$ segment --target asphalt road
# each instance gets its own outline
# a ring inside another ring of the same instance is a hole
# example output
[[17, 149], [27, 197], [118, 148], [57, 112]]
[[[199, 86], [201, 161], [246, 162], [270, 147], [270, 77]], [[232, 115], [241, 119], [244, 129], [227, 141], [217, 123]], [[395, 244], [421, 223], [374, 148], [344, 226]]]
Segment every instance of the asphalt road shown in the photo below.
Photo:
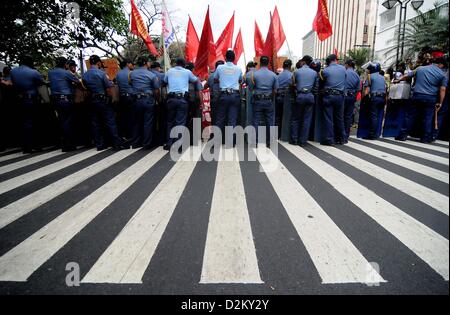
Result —
[[[129, 150], [120, 152], [87, 150], [61, 154], [50, 149], [40, 154], [23, 155], [15, 150], [0, 154], [0, 294], [225, 294], [229, 295], [316, 294], [449, 294], [449, 144], [442, 142], [426, 145], [413, 141], [401, 143], [385, 139], [373, 142], [352, 139], [348, 146], [332, 148], [311, 145], [305, 149], [280, 143], [277, 155], [264, 150], [257, 151], [258, 161], [205, 161], [194, 153], [194, 160], [174, 162], [161, 148], [150, 151]], [[78, 265], [80, 285], [76, 287], [77, 274], [69, 263]]]

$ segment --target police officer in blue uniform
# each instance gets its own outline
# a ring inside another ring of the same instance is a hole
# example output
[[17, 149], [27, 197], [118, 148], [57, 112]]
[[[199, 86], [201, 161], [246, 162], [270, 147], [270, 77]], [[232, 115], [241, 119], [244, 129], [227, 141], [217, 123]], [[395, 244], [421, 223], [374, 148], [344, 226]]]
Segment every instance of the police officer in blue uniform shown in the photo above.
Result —
[[[203, 86], [199, 79], [195, 82], [189, 82], [189, 109], [188, 124], [192, 137], [193, 123], [193, 118], [201, 118], [202, 113], [200, 109], [201, 97], [201, 91], [203, 90]], [[193, 62], [188, 62], [185, 67], [188, 71], [194, 72], [195, 66]]]
[[138, 148], [143, 147], [145, 151], [151, 149], [153, 138], [155, 118], [155, 99], [159, 98], [159, 91], [160, 83], [158, 77], [149, 70], [150, 64], [149, 59], [141, 56], [138, 60], [137, 64], [139, 68], [132, 71], [130, 75], [130, 84], [132, 85], [135, 99], [132, 112], [132, 122], [133, 127], [132, 138], [132, 148]]
[[364, 85], [364, 96], [369, 95], [370, 99], [369, 104], [369, 135], [364, 139], [371, 140], [376, 140], [379, 136], [379, 127], [381, 123], [379, 119], [382, 119], [380, 112], [384, 111], [384, 107], [386, 103], [386, 92], [387, 86], [385, 78], [380, 74], [381, 68], [380, 63], [372, 63], [368, 66], [367, 71], [369, 72], [368, 77]]
[[58, 117], [62, 132], [62, 152], [68, 152], [76, 150], [76, 145], [74, 125], [74, 88], [78, 85], [80, 85], [80, 80], [69, 71], [65, 69], [68, 62], [66, 58], [61, 57], [56, 60], [56, 68], [48, 72], [48, 78], [50, 82], [51, 95], [52, 101], [58, 113]]
[[278, 75], [278, 79], [279, 87], [277, 92], [276, 103], [276, 108], [275, 123], [278, 128], [278, 137], [280, 138], [282, 134], [282, 130], [283, 126], [282, 125], [284, 112], [285, 98], [289, 94], [292, 87], [292, 61], [288, 59], [283, 62], [283, 71]]
[[90, 99], [91, 120], [93, 131], [94, 141], [98, 151], [104, 150], [108, 147], [105, 142], [102, 132], [102, 123], [104, 123], [111, 139], [114, 151], [115, 150], [129, 149], [129, 146], [124, 145], [122, 139], [119, 137], [113, 109], [108, 104], [107, 94], [112, 86], [112, 84], [108, 79], [105, 72], [101, 70], [104, 66], [99, 56], [93, 55], [89, 58], [90, 64], [90, 69], [82, 76], [82, 83], [91, 92]]
[[344, 113], [345, 139], [345, 143], [348, 143], [351, 128], [353, 121], [356, 100], [357, 94], [361, 88], [361, 80], [358, 74], [355, 70], [356, 63], [351, 59], [350, 59], [345, 62], [345, 67], [347, 72], [345, 90], [345, 100]]
[[226, 64], [218, 66], [215, 75], [215, 81], [219, 83], [220, 93], [219, 103], [218, 105], [216, 119], [217, 126], [224, 132], [226, 125], [234, 128], [237, 126], [240, 110], [240, 85], [243, 81], [243, 74], [241, 69], [233, 63], [235, 60], [235, 52], [229, 49], [226, 53]]
[[318, 73], [310, 68], [311, 63], [313, 62], [313, 58], [309, 56], [304, 56], [302, 60], [305, 64], [299, 69], [295, 71], [292, 78], [296, 89], [296, 100], [294, 106], [293, 104], [291, 119], [291, 139], [290, 144], [295, 145], [306, 146], [310, 132], [315, 102], [314, 91], [317, 90], [319, 80]]
[[215, 82], [215, 73], [218, 67], [226, 63], [222, 60], [220, 60], [216, 62], [215, 67], [215, 71], [211, 73], [209, 77], [205, 86], [205, 88], [209, 88], [210, 89], [210, 93], [211, 115], [211, 123], [212, 125], [216, 125], [216, 115], [219, 97], [220, 97], [220, 87], [219, 82]]
[[259, 140], [258, 129], [260, 122], [265, 121], [266, 129], [266, 142], [268, 147], [270, 147], [270, 142], [275, 140], [273, 136], [270, 132], [270, 127], [275, 126], [275, 110], [273, 101], [276, 93], [279, 87], [277, 75], [268, 69], [270, 59], [266, 56], [262, 56], [260, 60], [261, 68], [258, 70], [252, 73], [250, 80], [251, 85], [250, 86], [254, 94], [253, 97], [253, 110], [254, 116], [253, 120], [257, 136], [257, 145], [260, 141]]
[[153, 61], [150, 67], [150, 71], [157, 76], [160, 83], [160, 86], [158, 90], [159, 94], [159, 98], [155, 99], [157, 105], [156, 108], [156, 120], [157, 122], [155, 128], [158, 141], [159, 145], [165, 145], [166, 143], [166, 101], [167, 95], [165, 87], [163, 85], [165, 74], [162, 69], [160, 63], [156, 61]]
[[331, 146], [335, 144], [345, 144], [344, 111], [344, 97], [346, 78], [346, 71], [345, 67], [339, 64], [336, 55], [332, 54], [326, 58], [327, 67], [319, 73], [323, 83], [323, 97], [322, 101], [323, 107], [323, 113], [324, 123], [321, 144]]
[[17, 91], [20, 101], [20, 105], [22, 110], [23, 126], [23, 153], [32, 153], [32, 150], [41, 151], [40, 129], [38, 125], [39, 109], [39, 104], [38, 87], [45, 84], [42, 75], [37, 70], [33, 69], [34, 64], [33, 59], [29, 56], [22, 56], [20, 62], [20, 66], [11, 70], [11, 78], [13, 85]]
[[415, 71], [411, 72], [395, 82], [405, 81], [409, 78], [415, 77], [415, 84], [413, 92], [411, 109], [408, 112], [400, 134], [396, 139], [400, 141], [406, 141], [408, 135], [411, 130], [416, 119], [420, 115], [422, 119], [422, 129], [421, 142], [426, 143], [432, 142], [433, 124], [435, 112], [440, 110], [444, 101], [445, 96], [448, 83], [447, 77], [443, 71], [446, 65], [445, 58], [441, 57], [434, 60], [431, 65], [419, 67]]
[[119, 136], [128, 140], [132, 138], [132, 110], [134, 102], [134, 92], [133, 88], [130, 83], [130, 77], [131, 73], [134, 69], [134, 63], [128, 59], [124, 59], [120, 64], [121, 70], [117, 73], [116, 77], [116, 81], [119, 88], [119, 92], [120, 96], [119, 106], [117, 114], [117, 121]]
[[167, 72], [164, 79], [164, 83], [167, 84], [168, 95], [167, 96], [167, 143], [164, 147], [164, 149], [169, 151], [176, 139], [170, 138], [170, 133], [173, 127], [185, 126], [187, 120], [189, 108], [188, 98], [189, 84], [199, 81], [197, 77], [192, 72], [185, 68], [186, 64], [185, 60], [179, 57], [176, 61], [176, 66], [168, 71]]

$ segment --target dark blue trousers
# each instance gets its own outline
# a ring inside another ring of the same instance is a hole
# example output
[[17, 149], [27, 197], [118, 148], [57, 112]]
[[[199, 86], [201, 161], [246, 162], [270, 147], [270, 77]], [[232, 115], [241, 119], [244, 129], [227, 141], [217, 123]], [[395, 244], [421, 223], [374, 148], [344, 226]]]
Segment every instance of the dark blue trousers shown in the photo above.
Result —
[[121, 94], [119, 105], [117, 111], [117, 123], [119, 135], [121, 138], [131, 139], [133, 134], [133, 116], [134, 103], [135, 101], [133, 95], [126, 96]]
[[151, 96], [146, 96], [135, 100], [132, 111], [132, 131], [132, 143], [131, 143], [133, 147], [138, 147], [142, 146], [146, 148], [151, 147], [153, 138], [155, 115], [155, 99]]
[[23, 123], [23, 150], [28, 151], [34, 149], [40, 149], [41, 147], [40, 139], [41, 129], [39, 125], [39, 101], [37, 96], [30, 98], [23, 98], [21, 102], [21, 107]]
[[308, 140], [310, 132], [313, 113], [315, 103], [315, 99], [313, 93], [303, 94], [299, 93], [297, 97], [294, 106], [292, 107], [291, 122], [291, 140], [296, 143], [305, 144]]
[[167, 101], [167, 143], [170, 147], [177, 139], [170, 138], [170, 133], [173, 128], [181, 126], [186, 126], [187, 119], [189, 110], [189, 105], [188, 101], [184, 98], [169, 98]]
[[336, 142], [343, 142], [345, 138], [344, 115], [344, 95], [323, 95], [323, 121], [324, 123], [322, 135], [322, 143], [327, 144], [332, 144]]
[[216, 110], [215, 118], [217, 127], [218, 127], [223, 131], [225, 130], [225, 126], [230, 126], [234, 128], [236, 127], [238, 122], [241, 104], [240, 97], [238, 93], [233, 94], [229, 94], [221, 93]]
[[258, 128], [260, 124], [264, 123], [266, 127], [266, 143], [268, 143], [275, 139], [270, 135], [270, 127], [275, 126], [275, 110], [273, 102], [270, 100], [258, 100], [254, 99], [253, 106], [253, 119], [255, 130], [256, 128], [257, 143], [259, 143], [259, 133]]
[[378, 138], [381, 134], [381, 130], [380, 126], [381, 126], [385, 103], [385, 97], [381, 96], [373, 96], [370, 101], [370, 113], [369, 138], [374, 139]]
[[74, 128], [74, 105], [72, 100], [68, 99], [55, 99], [54, 101], [57, 112], [60, 125], [60, 129], [62, 133], [62, 149], [74, 149], [76, 146], [76, 142]]
[[356, 96], [345, 96], [344, 109], [344, 121], [345, 135], [345, 139], [348, 140], [350, 135], [351, 127], [354, 120], [354, 115], [356, 99]]
[[433, 139], [433, 125], [435, 110], [436, 101], [435, 97], [423, 97], [419, 96], [417, 97], [413, 97], [411, 106], [408, 111], [401, 131], [400, 137], [406, 138], [412, 129], [416, 120], [420, 117], [421, 124], [422, 128], [421, 133], [421, 141], [426, 143], [430, 143]]
[[437, 140], [441, 132], [445, 117], [448, 115], [448, 108], [449, 104], [448, 95], [446, 95], [446, 96], [443, 103], [441, 108], [438, 113], [438, 127], [437, 129], [433, 128], [433, 140]]
[[91, 101], [91, 122], [93, 131], [94, 141], [97, 148], [102, 148], [106, 146], [104, 138], [102, 132], [102, 126], [106, 127], [106, 129], [111, 139], [112, 143], [114, 147], [120, 146], [122, 141], [119, 137], [113, 109], [109, 106], [106, 99], [94, 97]]

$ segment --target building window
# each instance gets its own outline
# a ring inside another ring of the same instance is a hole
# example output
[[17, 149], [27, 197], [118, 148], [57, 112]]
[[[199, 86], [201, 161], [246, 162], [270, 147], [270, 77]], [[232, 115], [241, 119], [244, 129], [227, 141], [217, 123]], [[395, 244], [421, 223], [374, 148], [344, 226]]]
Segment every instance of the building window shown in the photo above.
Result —
[[368, 25], [365, 25], [364, 28], [364, 34], [368, 34]]
[[395, 23], [397, 7], [394, 8], [385, 12], [380, 15], [380, 30], [383, 30], [390, 27], [395, 25]]

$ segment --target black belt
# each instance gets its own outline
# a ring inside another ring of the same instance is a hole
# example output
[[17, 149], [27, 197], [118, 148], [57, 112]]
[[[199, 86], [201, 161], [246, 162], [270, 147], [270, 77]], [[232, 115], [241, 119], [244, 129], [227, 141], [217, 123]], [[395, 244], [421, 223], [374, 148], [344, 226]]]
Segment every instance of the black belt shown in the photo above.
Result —
[[297, 90], [297, 93], [300, 94], [308, 94], [312, 93], [312, 89], [308, 89], [304, 88], [300, 90]]
[[385, 97], [386, 94], [381, 92], [377, 92], [369, 94], [372, 96], [370, 97], [377, 97], [382, 96], [380, 97]]
[[92, 94], [93, 99], [94, 98], [101, 99], [106, 99], [106, 95], [104, 94]]
[[154, 95], [151, 93], [139, 93], [135, 94], [136, 98], [139, 99], [144, 98], [151, 97]]
[[65, 95], [67, 94], [58, 94], [56, 95], [51, 95], [52, 98], [58, 100], [67, 100], [67, 101], [69, 100], [74, 96], [70, 94]]
[[344, 95], [344, 92], [340, 90], [334, 89], [324, 89], [323, 92], [324, 94], [329, 95], [340, 95], [340, 96]]
[[345, 96], [356, 96], [356, 92], [352, 91], [346, 91], [345, 94]]
[[175, 93], [171, 92], [173, 93], [168, 93], [167, 97], [170, 99], [176, 98], [179, 99], [185, 98], [189, 96], [190, 95], [186, 92], [187, 93]]
[[239, 90], [229, 89], [222, 89], [219, 91], [223, 94], [231, 95], [234, 94], [238, 94], [240, 93]]
[[274, 97], [270, 94], [254, 94], [253, 97], [255, 100], [272, 100], [273, 98]]
[[37, 98], [37, 95], [31, 94], [20, 94], [18, 95], [20, 99], [30, 99]]
[[134, 94], [128, 93], [123, 93], [119, 95], [122, 97], [129, 97], [133, 95]]

